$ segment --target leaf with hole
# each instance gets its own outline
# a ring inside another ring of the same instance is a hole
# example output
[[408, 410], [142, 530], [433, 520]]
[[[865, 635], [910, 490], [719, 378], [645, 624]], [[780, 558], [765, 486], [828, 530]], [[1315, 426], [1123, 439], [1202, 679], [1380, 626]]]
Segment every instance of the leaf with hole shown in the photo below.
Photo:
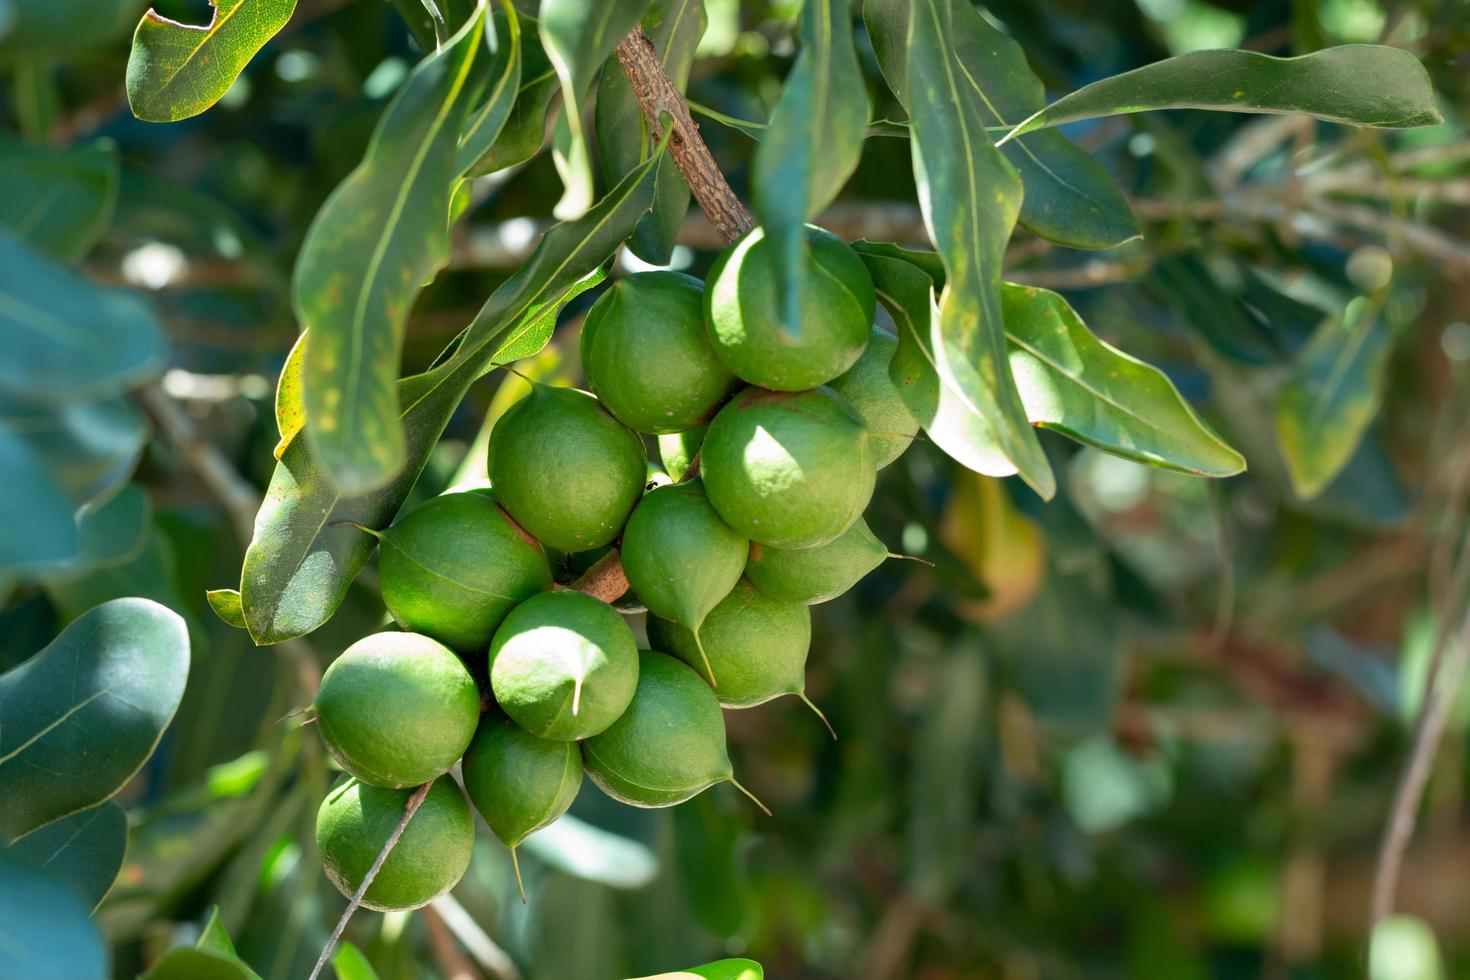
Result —
[[0, 793], [7, 803], [0, 811], [0, 839], [10, 842], [47, 824], [107, 800], [127, 782], [152, 753], [179, 704], [188, 672], [189, 642], [182, 618], [148, 599], [119, 599], [96, 607], [75, 620], [44, 650], [0, 677]]
[[1360, 297], [1348, 304], [1343, 316], [1325, 319], [1301, 353], [1291, 375], [1278, 396], [1275, 408], [1276, 434], [1292, 485], [1298, 497], [1305, 500], [1319, 495], [1348, 464], [1381, 405], [1388, 360], [1392, 347], [1392, 331], [1370, 299]]
[[313, 220], [297, 260], [293, 278], [293, 304], [302, 327], [311, 333], [302, 358], [303, 403], [306, 413], [305, 433], [328, 479], [348, 493], [364, 493], [383, 487], [401, 473], [407, 456], [396, 383], [407, 316], [421, 288], [448, 260], [448, 216], [461, 125], [472, 93], [467, 83], [483, 30], [483, 10], [451, 40], [412, 71], [379, 120], [363, 161], [334, 191]]
[[752, 163], [753, 209], [773, 252], [777, 302], [784, 330], [794, 335], [800, 333], [800, 297], [808, 247], [803, 224], [833, 201], [858, 165], [869, 112], [866, 88], [855, 52], [849, 0], [806, 0], [800, 22], [800, 54], [786, 79]]
[[652, 203], [656, 156], [637, 169], [579, 220], [550, 228], [528, 261], [491, 296], [442, 362], [429, 371], [398, 382], [398, 397], [410, 455], [404, 471], [386, 488], [356, 497], [342, 492], [325, 477], [305, 440], [295, 440], [282, 456], [266, 494], [242, 571], [241, 598], [246, 624], [256, 644], [274, 643], [315, 630], [333, 614], [373, 549], [373, 539], [345, 522], [381, 529], [400, 509], [449, 419], [471, 383], [489, 368], [499, 351], [540, 322], [614, 253]]
[[965, 84], [963, 67], [953, 46], [953, 7], [967, 0], [919, 0], [914, 5], [908, 43], [906, 90], [910, 101], [913, 131], [911, 151], [924, 220], [948, 275], [938, 301], [938, 341], [931, 348], [938, 373], [959, 390], [991, 428], [997, 446], [1026, 483], [1046, 500], [1055, 493], [1055, 478], [1035, 433], [1031, 428], [1009, 369], [1000, 301], [1000, 273], [1007, 244], [1019, 213], [1022, 191], [1017, 173], [995, 148], [985, 130], [985, 107], [974, 89]]
[[11, 845], [10, 851], [65, 879], [84, 900], [90, 910], [95, 908], [111, 888], [124, 859], [128, 835], [127, 816], [121, 806], [110, 800], [49, 824], [20, 838]]
[[[1021, 178], [1024, 190], [1018, 222], [1036, 235], [1066, 246], [1094, 249], [1113, 247], [1142, 235], [1129, 205], [1105, 169], [1088, 153], [1057, 132], [1047, 131], [1012, 140], [1001, 149]], [[1002, 128], [1043, 108], [1046, 99], [1042, 82], [1032, 71], [1019, 43], [990, 24], [971, 4], [953, 6], [953, 46], [962, 84], [974, 92], [987, 128]], [[909, 23], [910, 0], [864, 0], [863, 15], [881, 71], [896, 96], [906, 104], [906, 40]]]
[[1429, 76], [1417, 57], [1407, 50], [1372, 44], [1351, 44], [1286, 58], [1242, 50], [1211, 50], [1188, 53], [1101, 80], [1074, 91], [1022, 121], [1001, 141], [1006, 142], [1029, 132], [1090, 118], [1160, 109], [1194, 108], [1257, 113], [1305, 113], [1332, 122], [1398, 129], [1440, 123]]
[[213, 15], [208, 25], [189, 25], [170, 20], [151, 8], [141, 18], [134, 35], [126, 73], [126, 92], [132, 112], [139, 119], [151, 122], [172, 122], [202, 113], [224, 96], [256, 53], [289, 21], [297, 0], [211, 0]]

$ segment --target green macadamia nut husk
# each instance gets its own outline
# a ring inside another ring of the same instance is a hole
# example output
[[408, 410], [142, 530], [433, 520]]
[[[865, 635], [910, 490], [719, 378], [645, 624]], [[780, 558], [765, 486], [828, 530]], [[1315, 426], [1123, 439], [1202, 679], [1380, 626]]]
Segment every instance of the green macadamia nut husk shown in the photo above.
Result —
[[[368, 887], [361, 905], [379, 912], [417, 909], [448, 892], [460, 880], [470, 863], [475, 834], [470, 808], [460, 787], [448, 776], [437, 779]], [[316, 823], [316, 840], [326, 876], [345, 897], [353, 896], [382, 849], [403, 818], [408, 803], [416, 788], [393, 789], [369, 786], [350, 777], [332, 789], [320, 807]]]
[[888, 550], [873, 534], [864, 520], [860, 519], [842, 535], [826, 545], [803, 549], [780, 549], [757, 545], [751, 545], [744, 574], [762, 594], [782, 601], [816, 604], [828, 601], [841, 595], [888, 558]]
[[874, 324], [868, 345], [863, 354], [851, 368], [829, 383], [830, 388], [849, 401], [864, 421], [869, 437], [870, 451], [877, 469], [881, 469], [897, 459], [912, 443], [920, 428], [920, 423], [907, 406], [889, 374], [889, 365], [898, 346], [898, 339], [884, 327]]
[[547, 546], [569, 552], [584, 551], [610, 543], [618, 536], [629, 513], [642, 495], [646, 480], [646, 455], [641, 438], [607, 412], [592, 394], [578, 390], [535, 384], [531, 393], [511, 407], [494, 425], [488, 451], [488, 470], [497, 500], [522, 527]]
[[552, 586], [551, 573], [544, 550], [538, 542], [518, 527], [488, 492], [464, 492], [433, 497], [401, 517], [379, 537], [381, 593], [386, 607], [403, 628], [425, 634], [461, 652], [483, 652], [504, 616], [521, 601]]
[[864, 351], [875, 312], [875, 293], [871, 277], [857, 253], [827, 231], [808, 225], [803, 271], [798, 292], [799, 323], [784, 325], [774, 269], [775, 253], [758, 227], [725, 250], [712, 266], [704, 293], [707, 335], [717, 357], [736, 375], [748, 383], [775, 390], [798, 391], [824, 384], [850, 368]]
[[462, 660], [444, 645], [422, 634], [384, 631], [361, 639], [344, 651], [324, 672], [314, 704], [316, 728], [333, 758], [348, 772], [369, 785], [394, 788], [416, 786], [442, 775], [462, 756], [479, 722], [481, 699], [476, 684]]
[[638, 676], [638, 648], [633, 633], [620, 614], [609, 605], [583, 593], [571, 589], [538, 594], [512, 610], [494, 636], [489, 651], [491, 688], [498, 704], [516, 723], [537, 737], [561, 741], [579, 740], [601, 732], [618, 719], [633, 698]]
[[648, 493], [634, 510], [624, 531], [620, 557], [629, 582], [651, 614], [672, 620], [694, 630], [710, 610], [730, 592], [740, 578], [747, 559], [750, 543], [722, 520], [709, 503], [699, 480], [660, 487]]
[[720, 706], [710, 688], [685, 664], [665, 654], [641, 650], [637, 691], [625, 714], [606, 731], [581, 743], [586, 773], [601, 790], [614, 799], [639, 807], [668, 807], [685, 801], [712, 785], [732, 779], [732, 770], [726, 747], [725, 725]]
[[503, 714], [487, 713], [464, 757], [461, 770], [466, 791], [496, 836], [509, 848], [516, 848], [526, 837], [557, 819], [572, 805], [583, 779], [582, 757], [575, 742], [544, 740], [529, 733]]
[[655, 434], [676, 432], [705, 424], [740, 382], [716, 357], [705, 336], [702, 301], [703, 283], [690, 276], [669, 270], [638, 273], [617, 280], [595, 303], [585, 318], [580, 341], [581, 358], [588, 385], [611, 414], [636, 431]]
[[683, 481], [702, 443], [708, 427], [701, 427], [680, 432], [659, 435], [657, 439], [658, 453], [664, 469], [670, 479], [674, 482]]
[[826, 387], [791, 393], [749, 388], [726, 405], [712, 422], [701, 449], [700, 475], [710, 502], [723, 519], [740, 534], [763, 545], [785, 548], [815, 547], [833, 541], [856, 522], [872, 497], [875, 473], [862, 420], [850, 404]]

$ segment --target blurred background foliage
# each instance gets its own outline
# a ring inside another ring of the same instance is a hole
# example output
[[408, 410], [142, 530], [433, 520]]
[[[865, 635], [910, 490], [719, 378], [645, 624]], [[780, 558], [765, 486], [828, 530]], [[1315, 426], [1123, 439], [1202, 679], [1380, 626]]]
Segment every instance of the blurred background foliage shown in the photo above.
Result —
[[[1018, 232], [1007, 276], [1062, 291], [1101, 336], [1157, 365], [1250, 462], [1248, 474], [1214, 483], [1142, 467], [1042, 434], [1062, 487], [1046, 506], [1014, 482], [975, 477], [923, 443], [883, 473], [868, 519], [888, 546], [936, 563], [888, 562], [843, 599], [817, 608], [808, 690], [842, 736], [834, 743], [796, 699], [727, 715], [736, 772], [777, 814], [766, 820], [725, 788], [671, 811], [632, 811], [586, 787], [569, 816], [522, 847], [530, 904], [516, 901], [506, 852], [487, 834], [453, 896], [418, 915], [359, 914], [347, 933], [382, 977], [622, 978], [731, 954], [755, 957], [773, 978], [1312, 978], [1362, 975], [1374, 855], [1440, 626], [1436, 612], [1466, 521], [1470, 348], [1469, 5], [1459, 0], [994, 0], [982, 8], [1019, 41], [1052, 93], [1198, 47], [1240, 46], [1280, 55], [1378, 39], [1413, 50], [1430, 69], [1447, 122], [1394, 134], [1277, 117], [1158, 112], [1073, 125], [1067, 133], [1103, 161], [1134, 203], [1147, 237], [1103, 253], [1069, 252]], [[121, 794], [131, 828], [125, 865], [99, 912], [118, 977], [132, 977], [171, 946], [195, 941], [214, 905], [241, 955], [264, 978], [305, 976], [342, 905], [313, 854], [313, 813], [333, 776], [318, 740], [284, 717], [309, 701], [322, 665], [386, 619], [370, 566], [333, 620], [309, 638], [261, 650], [208, 612], [205, 589], [234, 586], [257, 500], [274, 464], [273, 386], [296, 332], [286, 290], [295, 251], [324, 197], [360, 159], [377, 115], [421, 52], [404, 17], [423, 23], [417, 0], [306, 0], [213, 112], [167, 127], [137, 122], [127, 111], [122, 82], [137, 0], [0, 0], [0, 224], [23, 236], [27, 207], [51, 193], [68, 195], [77, 216], [38, 246], [98, 283], [144, 297], [169, 347], [158, 381], [57, 409], [48, 445], [87, 471], [50, 476], [101, 504], [84, 560], [0, 573], [0, 669], [21, 662], [89, 607], [119, 595], [150, 596], [185, 615], [195, 648], [184, 704], [154, 758]], [[1431, 980], [1470, 970], [1465, 711], [1437, 759], [1398, 902], [1369, 966], [1376, 979]], [[450, 268], [423, 292], [409, 325], [406, 370], [424, 368], [533, 246], [562, 190], [548, 153], [475, 183]], [[1373, 420], [1344, 470], [1310, 502], [1298, 498], [1270, 414], [1320, 320], [1366, 295], [1383, 356], [1351, 384]], [[707, 0], [708, 26], [688, 85], [691, 100], [734, 119], [764, 120], [793, 57], [796, 4]], [[821, 222], [841, 236], [924, 244], [905, 141], [869, 138], [857, 176]], [[521, 381], [496, 374], [476, 386], [421, 478], [415, 500], [474, 475], [492, 419], [520, 393]], [[594, 291], [570, 305], [553, 343], [526, 370], [577, 384], [576, 334]], [[739, 129], [705, 118], [702, 131], [738, 192], [746, 191], [754, 142]], [[702, 275], [718, 242], [697, 213], [687, 220], [673, 264]], [[9, 535], [41, 522], [6, 462]], [[857, 27], [876, 118], [901, 116]], [[164, 16], [204, 23], [204, 2], [161, 0]], [[7, 409], [7, 440], [31, 431]]]

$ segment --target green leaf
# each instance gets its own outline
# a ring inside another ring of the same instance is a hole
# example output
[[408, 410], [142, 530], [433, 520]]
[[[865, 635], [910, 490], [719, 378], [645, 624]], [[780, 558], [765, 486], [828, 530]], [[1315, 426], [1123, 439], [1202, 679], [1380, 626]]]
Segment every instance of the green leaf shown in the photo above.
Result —
[[212, 906], [208, 918], [195, 945], [191, 947], [178, 947], [166, 952], [143, 977], [142, 980], [262, 980], [239, 956], [231, 940], [219, 919], [219, 908]]
[[969, 873], [970, 830], [974, 826], [981, 779], [981, 732], [985, 731], [988, 679], [981, 655], [967, 644], [958, 644], [938, 666], [934, 691], [915, 730], [913, 759], [908, 777], [908, 813], [905, 869], [909, 890], [923, 901], [943, 904]]
[[1245, 459], [1204, 423], [1161, 371], [1098, 340], [1060, 294], [1033, 287], [1005, 284], [1001, 293], [1011, 367], [1030, 421], [1112, 454], [1156, 466], [1201, 476], [1228, 477], [1245, 470]]
[[77, 512], [76, 519], [79, 547], [76, 557], [41, 570], [41, 577], [48, 581], [63, 581], [85, 573], [95, 568], [123, 564], [132, 561], [143, 551], [150, 531], [153, 513], [151, 499], [143, 487], [133, 484], [108, 497], [87, 503]]
[[210, 607], [220, 620], [231, 626], [242, 629], [247, 629], [239, 591], [232, 589], [207, 590], [206, 598]]
[[28, 980], [103, 980], [108, 976], [106, 951], [100, 933], [90, 919], [82, 898], [58, 876], [33, 866], [10, 850], [0, 850], [0, 976]]
[[402, 471], [407, 456], [396, 386], [406, 319], [421, 287], [447, 260], [449, 206], [461, 125], [471, 92], [467, 84], [483, 26], [483, 10], [445, 46], [418, 64], [380, 118], [363, 161], [330, 196], [308, 230], [293, 276], [293, 300], [299, 321], [311, 336], [302, 364], [307, 436], [327, 476], [346, 492], [363, 493], [383, 487]]
[[699, 923], [719, 937], [734, 937], [747, 917], [749, 891], [740, 854], [741, 835], [738, 823], [722, 811], [713, 794], [702, 794], [672, 810], [675, 856], [685, 898]]
[[[1011, 141], [1001, 149], [1021, 178], [1025, 190], [1018, 221], [1036, 235], [1070, 247], [1096, 249], [1113, 247], [1142, 235], [1136, 220], [1124, 197], [1104, 168], [1088, 153], [1059, 133], [1047, 131]], [[1043, 108], [1045, 101], [1044, 85], [1031, 69], [1019, 44], [985, 20], [969, 3], [953, 6], [953, 46], [963, 84], [974, 91], [986, 126], [993, 129], [1024, 118]], [[881, 71], [895, 95], [906, 107], [906, 41], [909, 23], [910, 0], [865, 0], [863, 14]]]
[[332, 958], [332, 966], [337, 975], [338, 980], [379, 980], [378, 975], [364, 953], [351, 942], [343, 941]]
[[573, 877], [618, 889], [634, 890], [646, 887], [658, 877], [658, 858], [646, 844], [567, 814], [529, 837], [520, 846], [520, 850]]
[[559, 80], [539, 41], [539, 36], [526, 24], [522, 29], [520, 48], [521, 59], [520, 84], [508, 117], [495, 141], [481, 159], [469, 168], [467, 175], [473, 177], [486, 175], [524, 162], [537, 154], [544, 143], [548, 109], [559, 88]]
[[496, 143], [512, 113], [520, 90], [521, 70], [520, 22], [514, 7], [508, 0], [502, 0], [503, 12], [493, 16], [495, 64], [491, 68], [491, 80], [478, 107], [467, 116], [456, 154], [455, 171], [460, 174], [468, 172], [485, 157]]
[[[604, 65], [598, 87], [595, 117], [595, 127], [602, 172], [608, 184], [615, 183], [647, 157], [653, 148], [646, 119], [622, 67], [614, 58]], [[679, 92], [684, 92], [698, 45], [708, 23], [702, 0], [654, 0], [642, 20], [642, 27], [653, 44], [664, 71]], [[660, 166], [653, 212], [642, 221], [627, 244], [631, 253], [656, 266], [668, 263], [689, 205], [690, 191], [672, 158], [666, 158]]]
[[66, 268], [37, 253], [6, 232], [0, 231], [0, 343], [6, 354], [0, 361], [0, 396], [41, 403], [67, 401], [108, 394], [139, 383], [162, 369], [166, 341], [148, 305], [123, 291], [97, 289]]
[[292, 346], [278, 380], [274, 404], [274, 411], [279, 437], [273, 452], [274, 457], [279, 460], [292, 441], [299, 435], [306, 422], [306, 413], [303, 401], [303, 365], [308, 334], [302, 331]]
[[45, 868], [65, 879], [82, 898], [90, 911], [96, 907], [111, 888], [124, 859], [128, 834], [126, 813], [116, 802], [108, 801], [47, 825], [20, 838], [10, 847], [10, 852], [19, 855], [38, 867]]
[[0, 183], [7, 191], [0, 199], [0, 225], [29, 246], [69, 264], [79, 261], [95, 244], [110, 223], [116, 205], [119, 179], [119, 167], [116, 146], [111, 140], [99, 140], [87, 145], [63, 150], [23, 144], [6, 144], [0, 154]]
[[1002, 143], [1028, 132], [1094, 117], [1171, 108], [1196, 108], [1255, 113], [1305, 113], [1331, 122], [1391, 128], [1431, 125], [1441, 121], [1428, 74], [1412, 52], [1380, 45], [1352, 44], [1287, 58], [1240, 50], [1195, 51], [1095, 82], [1062, 98], [1019, 123]]
[[373, 549], [372, 537], [341, 523], [349, 521], [375, 528], [386, 526], [401, 507], [449, 419], [471, 383], [483, 374], [498, 352], [530, 330], [612, 254], [652, 204], [656, 156], [626, 178], [581, 219], [552, 227], [520, 270], [495, 291], [442, 363], [425, 373], [399, 381], [399, 402], [410, 449], [409, 463], [391, 485], [370, 494], [345, 495], [324, 477], [305, 440], [295, 440], [283, 455], [270, 484], [242, 570], [241, 600], [246, 622], [256, 644], [269, 644], [313, 631], [333, 614]]
[[933, 346], [937, 370], [969, 398], [994, 431], [996, 442], [1016, 472], [1045, 500], [1055, 492], [1055, 479], [1034, 431], [1030, 428], [1008, 365], [1000, 298], [1000, 275], [1005, 249], [1017, 219], [1022, 191], [1016, 172], [991, 143], [984, 126], [984, 107], [974, 89], [964, 84], [963, 67], [952, 47], [952, 9], [958, 0], [916, 0], [909, 35], [907, 89], [910, 97], [913, 134], [911, 149], [920, 202], [931, 237], [948, 273], [939, 301], [938, 340]]
[[1300, 356], [1286, 385], [1279, 393], [1274, 411], [1277, 436], [1294, 490], [1300, 499], [1310, 499], [1319, 495], [1348, 464], [1381, 404], [1393, 334], [1373, 303], [1361, 297], [1351, 302], [1341, 317], [1328, 318], [1319, 327]]
[[581, 216], [591, 205], [594, 198], [594, 182], [583, 116], [592, 84], [602, 66], [623, 39], [638, 24], [650, 0], [540, 0], [539, 15], [541, 42], [560, 82], [564, 103], [562, 119], [568, 129], [568, 151], [564, 175], [565, 191], [552, 213], [560, 220], [571, 220]]
[[489, 373], [494, 367], [534, 357], [549, 343], [554, 333], [558, 316], [563, 307], [584, 292], [602, 283], [606, 277], [606, 269], [600, 266], [555, 298], [526, 311], [517, 327], [511, 332], [497, 349], [483, 373]]
[[764, 976], [763, 968], [757, 961], [741, 958], [729, 958], [698, 966], [637, 979], [640, 980], [763, 980]]
[[866, 88], [854, 49], [849, 0], [805, 0], [800, 25], [801, 52], [787, 78], [752, 162], [753, 208], [775, 257], [774, 270], [784, 330], [793, 334], [800, 333], [800, 294], [806, 249], [804, 223], [833, 201], [859, 163], [869, 111]]
[[179, 704], [188, 672], [189, 640], [180, 616], [153, 602], [141, 599], [119, 599], [94, 608], [76, 620], [42, 651], [0, 677], [0, 797], [7, 801], [0, 813], [0, 837], [9, 842], [47, 824], [109, 799], [132, 777], [152, 753]]
[[172, 122], [200, 114], [223, 97], [255, 54], [289, 21], [297, 0], [211, 0], [213, 15], [209, 24], [202, 26], [187, 25], [165, 18], [150, 7], [137, 25], [127, 66], [126, 85], [128, 101], [135, 118], [151, 122]]

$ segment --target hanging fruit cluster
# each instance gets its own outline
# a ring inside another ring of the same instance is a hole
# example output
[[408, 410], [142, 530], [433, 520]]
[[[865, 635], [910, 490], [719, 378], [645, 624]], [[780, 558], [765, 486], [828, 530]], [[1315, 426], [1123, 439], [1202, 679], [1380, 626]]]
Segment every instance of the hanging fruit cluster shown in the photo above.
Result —
[[[419, 786], [433, 783], [365, 894], [363, 905], [382, 910], [419, 907], [451, 888], [469, 864], [474, 830], [468, 802], [447, 771], [460, 759], [467, 797], [510, 850], [568, 810], [585, 775], [607, 795], [637, 807], [670, 807], [733, 778], [721, 708], [749, 708], [788, 693], [806, 700], [804, 675], [811, 634], [809, 605], [835, 598], [890, 555], [861, 520], [879, 469], [901, 455], [919, 429], [887, 375], [897, 340], [874, 323], [874, 285], [858, 255], [831, 234], [812, 228], [793, 310], [779, 310], [773, 258], [758, 229], [720, 255], [706, 284], [677, 272], [643, 272], [616, 281], [587, 314], [580, 342], [590, 392], [537, 385], [496, 423], [487, 455], [491, 489], [445, 494], [406, 513], [378, 536], [383, 601], [403, 631], [374, 634], [349, 647], [325, 672], [314, 707], [318, 732], [349, 777], [325, 799], [317, 821], [325, 873], [348, 896], [358, 889]], [[635, 605], [647, 609], [648, 649], [642, 649], [622, 610], [558, 581], [553, 569], [583, 568], [615, 547]], [[644, 435], [655, 436], [670, 483], [649, 487]]]

